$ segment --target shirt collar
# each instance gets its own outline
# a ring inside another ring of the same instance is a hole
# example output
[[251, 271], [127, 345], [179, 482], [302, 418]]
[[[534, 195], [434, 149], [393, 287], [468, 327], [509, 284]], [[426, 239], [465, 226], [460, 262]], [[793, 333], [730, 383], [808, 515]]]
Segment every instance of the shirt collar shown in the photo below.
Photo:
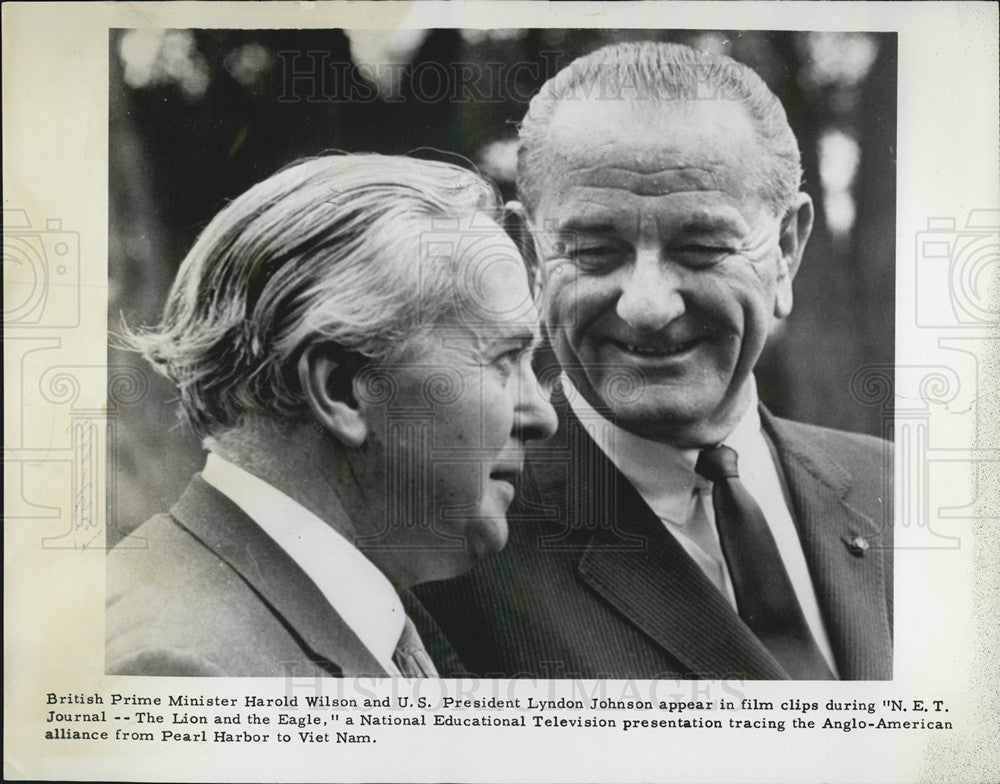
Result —
[[755, 379], [751, 375], [750, 382], [750, 398], [747, 408], [734, 428], [722, 443], [732, 448], [739, 455], [749, 456], [757, 453], [762, 444], [766, 445], [762, 438], [761, 423], [759, 411], [759, 401], [757, 393]]
[[[679, 449], [668, 444], [640, 437], [603, 418], [583, 397], [573, 385], [571, 379], [563, 372], [561, 379], [569, 405], [579, 420], [584, 423], [601, 420], [607, 423], [604, 437], [595, 439], [602, 450], [615, 466], [631, 483], [661, 519], [682, 527], [688, 521], [692, 493], [697, 489], [709, 489], [710, 483], [694, 472], [699, 449]], [[750, 376], [750, 401], [743, 415], [724, 443], [743, 455], [761, 432], [755, 380]]]
[[330, 604], [389, 673], [397, 673], [392, 657], [403, 629], [405, 612], [396, 590], [382, 572], [342, 535], [306, 508], [265, 481], [214, 453], [209, 453], [202, 478], [232, 500], [266, 532], [299, 566], [316, 585]]

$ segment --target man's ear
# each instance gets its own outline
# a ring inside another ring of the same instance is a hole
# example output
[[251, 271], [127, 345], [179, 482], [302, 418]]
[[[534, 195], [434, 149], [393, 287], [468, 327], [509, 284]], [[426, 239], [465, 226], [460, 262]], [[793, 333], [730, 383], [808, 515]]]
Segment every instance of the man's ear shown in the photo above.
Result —
[[307, 348], [298, 361], [297, 370], [301, 388], [316, 421], [343, 443], [351, 447], [360, 447], [366, 440], [369, 430], [367, 417], [351, 393], [353, 369], [346, 366], [343, 356], [328, 344], [314, 344]]
[[527, 265], [532, 286], [532, 295], [536, 300], [539, 296], [544, 272], [541, 262], [543, 256], [538, 236], [531, 223], [530, 218], [524, 205], [518, 200], [511, 200], [504, 204], [505, 220], [505, 228], [515, 242]]
[[810, 196], [803, 192], [799, 192], [783, 218], [780, 230], [779, 243], [781, 255], [776, 283], [777, 289], [774, 316], [780, 319], [786, 318], [791, 313], [793, 300], [792, 284], [801, 262], [803, 253], [813, 227], [814, 209]]

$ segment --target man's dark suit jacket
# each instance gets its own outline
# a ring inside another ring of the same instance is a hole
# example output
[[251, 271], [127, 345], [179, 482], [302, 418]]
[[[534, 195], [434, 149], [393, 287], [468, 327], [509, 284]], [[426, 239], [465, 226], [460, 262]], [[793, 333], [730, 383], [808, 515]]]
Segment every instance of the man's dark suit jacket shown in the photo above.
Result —
[[[106, 670], [109, 674], [195, 676], [376, 676], [384, 674], [383, 668], [298, 565], [233, 502], [196, 475], [187, 490], [169, 514], [155, 516], [136, 529], [107, 555]], [[441, 636], [414, 597], [402, 596], [407, 611], [427, 634]], [[446, 669], [459, 667], [443, 638], [432, 643]]]
[[[555, 401], [561, 424], [554, 439], [531, 447], [518, 497], [509, 514], [510, 538], [506, 549], [457, 580], [423, 585], [416, 592], [472, 675], [502, 677], [653, 679], [696, 678], [785, 679], [788, 675], [590, 437], [563, 399]], [[892, 595], [891, 478], [892, 458], [889, 442], [778, 419], [761, 409], [762, 424], [780, 468], [841, 679], [889, 679], [892, 672]]]

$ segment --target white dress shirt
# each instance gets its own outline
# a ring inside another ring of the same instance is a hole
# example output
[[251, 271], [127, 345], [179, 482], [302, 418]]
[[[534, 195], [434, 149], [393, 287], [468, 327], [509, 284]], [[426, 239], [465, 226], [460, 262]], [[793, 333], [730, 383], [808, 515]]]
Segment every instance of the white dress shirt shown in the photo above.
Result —
[[229, 498], [260, 526], [262, 530], [284, 550], [317, 586], [326, 599], [388, 673], [392, 675], [400, 674], [393, 661], [393, 654], [403, 630], [406, 614], [395, 588], [376, 566], [344, 537], [303, 506], [261, 479], [213, 453], [209, 453], [202, 478]]
[[[735, 609], [735, 595], [715, 524], [711, 482], [696, 474], [694, 469], [699, 451], [678, 449], [667, 444], [645, 439], [608, 422], [603, 436], [595, 439], [602, 450], [620, 472], [629, 480], [667, 529]], [[744, 415], [723, 443], [737, 452], [740, 480], [758, 504], [768, 524], [810, 630], [821, 652], [834, 674], [837, 670], [804, 554], [769, 446], [761, 429], [755, 380], [751, 379], [751, 400]], [[582, 423], [593, 422], [601, 418], [573, 386], [571, 381], [564, 373], [561, 378], [570, 406]]]

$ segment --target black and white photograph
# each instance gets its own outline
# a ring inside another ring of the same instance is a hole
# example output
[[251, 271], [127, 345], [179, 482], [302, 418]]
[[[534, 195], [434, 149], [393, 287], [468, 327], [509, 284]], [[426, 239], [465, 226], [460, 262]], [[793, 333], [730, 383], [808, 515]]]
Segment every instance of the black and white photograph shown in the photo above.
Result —
[[997, 612], [1000, 273], [999, 12], [990, 3], [482, 2], [6, 3], [4, 7], [5, 779], [33, 781], [432, 782], [988, 782], [1000, 777]]
[[120, 419], [114, 518], [126, 536], [108, 556], [108, 672], [141, 675], [407, 674], [401, 651], [420, 651], [419, 675], [556, 678], [887, 679], [892, 674], [892, 434], [851, 387], [865, 366], [893, 364], [894, 270], [896, 39], [891, 33], [545, 29], [378, 31], [113, 30], [110, 55], [111, 363], [163, 376], [148, 399]]

